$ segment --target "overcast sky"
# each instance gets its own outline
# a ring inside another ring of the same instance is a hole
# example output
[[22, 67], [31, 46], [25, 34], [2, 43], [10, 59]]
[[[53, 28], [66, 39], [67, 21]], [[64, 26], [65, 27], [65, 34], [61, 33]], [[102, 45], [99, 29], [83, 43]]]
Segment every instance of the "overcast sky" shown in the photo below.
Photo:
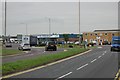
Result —
[[[51, 33], [79, 33], [79, 24], [78, 26], [79, 21], [78, 6], [78, 2], [8, 2], [7, 5], [7, 35], [26, 34], [26, 25], [24, 24], [27, 24], [27, 28], [28, 34], [48, 34], [49, 32], [49, 23], [48, 18], [50, 18], [51, 22]], [[117, 29], [118, 27], [118, 3], [116, 2], [81, 2], [80, 5], [80, 31], [83, 32], [90, 32], [96, 29]], [[0, 19], [2, 22], [2, 15], [0, 14]], [[0, 8], [2, 7], [0, 2]], [[0, 13], [3, 12], [0, 9]], [[3, 30], [4, 32], [4, 27]], [[0, 32], [2, 32], [1, 30]]]

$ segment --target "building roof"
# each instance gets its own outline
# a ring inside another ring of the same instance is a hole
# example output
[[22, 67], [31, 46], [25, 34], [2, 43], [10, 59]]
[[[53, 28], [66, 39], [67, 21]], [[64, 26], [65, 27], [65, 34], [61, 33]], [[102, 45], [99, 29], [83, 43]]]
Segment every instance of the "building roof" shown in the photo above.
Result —
[[110, 30], [94, 30], [94, 32], [109, 32], [118, 31], [116, 32], [120, 31], [120, 29], [114, 29]]

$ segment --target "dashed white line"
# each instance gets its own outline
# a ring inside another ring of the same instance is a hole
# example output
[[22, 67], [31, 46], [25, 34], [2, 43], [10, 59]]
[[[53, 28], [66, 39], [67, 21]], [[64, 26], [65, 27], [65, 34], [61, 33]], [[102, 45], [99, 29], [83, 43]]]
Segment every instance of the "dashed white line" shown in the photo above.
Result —
[[73, 72], [70, 72], [62, 76], [57, 78], [58, 79], [54, 79], [56, 80], [60, 79], [71, 74]]
[[103, 52], [106, 53], [108, 51]]
[[101, 54], [104, 55], [105, 55], [105, 53]]
[[80, 67], [76, 69], [79, 70], [83, 68], [89, 64], [86, 64]]
[[91, 61], [91, 63], [95, 62], [97, 59], [95, 59]]
[[100, 58], [101, 58], [101, 56], [97, 57]]

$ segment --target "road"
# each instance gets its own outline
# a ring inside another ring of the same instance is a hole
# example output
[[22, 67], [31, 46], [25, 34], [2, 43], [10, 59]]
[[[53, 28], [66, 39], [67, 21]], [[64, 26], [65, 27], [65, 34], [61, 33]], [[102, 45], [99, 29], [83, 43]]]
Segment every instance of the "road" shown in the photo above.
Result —
[[[114, 79], [116, 74], [118, 70], [118, 52], [112, 52], [110, 51], [110, 47], [108, 46], [101, 46], [103, 47], [99, 47], [85, 54], [68, 60], [52, 65], [42, 68], [36, 70], [21, 74], [15, 76], [15, 75], [9, 78], [53, 78], [57, 80], [61, 79], [62, 78], [93, 78], [95, 79], [93, 80], [97, 80], [94, 78], [112, 78], [111, 79], [112, 80]], [[105, 80], [109, 80], [110, 79], [105, 79]]]

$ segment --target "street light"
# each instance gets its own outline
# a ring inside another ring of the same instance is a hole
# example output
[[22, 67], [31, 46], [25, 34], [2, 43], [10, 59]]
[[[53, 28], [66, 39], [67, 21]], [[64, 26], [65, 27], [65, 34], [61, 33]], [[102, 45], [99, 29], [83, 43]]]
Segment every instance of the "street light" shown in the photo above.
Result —
[[48, 18], [49, 22], [49, 37], [50, 39], [51, 31], [51, 20], [52, 19]]
[[25, 24], [26, 28], [26, 35], [28, 35], [27, 25], [28, 27], [27, 23], [22, 23], [20, 24]]
[[6, 18], [7, 14], [6, 16], [7, 10], [7, 1], [5, 0], [5, 30], [4, 34], [6, 38], [6, 20], [7, 16]]
[[81, 43], [80, 31], [80, 0], [79, 0], [78, 4], [79, 2], [79, 9], [78, 7], [79, 11], [78, 9], [79, 13], [79, 47]]

